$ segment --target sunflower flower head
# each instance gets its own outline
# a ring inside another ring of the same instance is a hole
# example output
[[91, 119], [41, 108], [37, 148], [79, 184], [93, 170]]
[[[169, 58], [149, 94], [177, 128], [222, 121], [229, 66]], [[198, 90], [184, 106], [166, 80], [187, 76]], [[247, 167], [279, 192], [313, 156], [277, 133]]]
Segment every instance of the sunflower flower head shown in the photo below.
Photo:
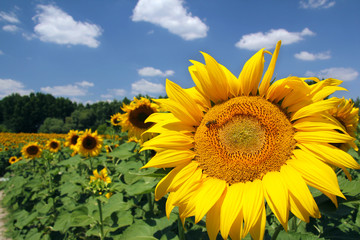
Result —
[[[344, 99], [346, 98], [342, 98], [341, 101], [338, 106], [333, 108], [329, 110], [329, 113], [338, 121], [340, 125], [344, 127], [343, 130], [344, 133], [349, 135], [352, 137], [356, 137], [357, 128], [359, 121], [359, 108], [355, 107], [354, 108], [354, 104], [351, 99], [349, 100]], [[341, 148], [346, 151], [351, 147], [349, 144], [343, 144], [342, 143]], [[358, 150], [357, 147], [354, 146], [355, 150]]]
[[[246, 62], [239, 76], [235, 77], [231, 72], [208, 54], [203, 53], [205, 64], [195, 61], [190, 61], [193, 65], [188, 68], [195, 85], [192, 89], [184, 89], [169, 80], [166, 81], [166, 91], [169, 98], [155, 100], [170, 112], [152, 114], [147, 121], [156, 123], [147, 132], [160, 134], [143, 144], [142, 150], [152, 149], [158, 153], [143, 167], [173, 168], [158, 184], [155, 190], [155, 199], [158, 200], [167, 194], [166, 213], [168, 217], [174, 207], [178, 207], [181, 220], [194, 216], [197, 223], [206, 215], [206, 225], [210, 239], [216, 239], [219, 232], [223, 238], [243, 239], [249, 232], [253, 239], [263, 239], [266, 219], [265, 200], [286, 231], [290, 211], [301, 220], [308, 222], [310, 217], [319, 218], [320, 213], [308, 186], [316, 188], [325, 194], [337, 205], [337, 196], [344, 198], [339, 188], [336, 175], [331, 166], [360, 169], [360, 165], [347, 153], [333, 145], [339, 143], [348, 144], [354, 148], [354, 137], [338, 131], [344, 127], [334, 122], [329, 110], [338, 108], [342, 100], [337, 98], [325, 99], [336, 90], [344, 90], [338, 85], [342, 82], [333, 78], [320, 81], [316, 78], [301, 78], [293, 76], [278, 80], [271, 84], [281, 42], [278, 42], [264, 75], [264, 54], [272, 54], [262, 49]], [[314, 80], [317, 84], [311, 85], [306, 84], [307, 79]]]
[[149, 139], [153, 135], [146, 133], [142, 135], [145, 131], [151, 127], [153, 123], [146, 120], [150, 115], [159, 111], [159, 107], [156, 103], [152, 103], [149, 99], [141, 97], [140, 99], [134, 97], [134, 100], [128, 105], [123, 104], [122, 110], [125, 112], [121, 116], [121, 124], [120, 122], [122, 132], [128, 132], [128, 137], [136, 137], [137, 139], [145, 141]]
[[100, 154], [103, 143], [103, 140], [101, 136], [97, 134], [97, 131], [93, 132], [92, 133], [91, 129], [86, 129], [86, 131], [77, 139], [76, 150], [77, 152], [86, 157], [88, 156], [95, 157], [93, 156], [98, 156]]
[[79, 136], [83, 134], [83, 131], [74, 130], [70, 130], [67, 135], [65, 145], [66, 147], [70, 147], [73, 150], [77, 149], [76, 148], [77, 141], [79, 137]]
[[103, 168], [100, 172], [100, 173], [96, 170], [98, 169], [93, 170], [93, 176], [90, 176], [90, 180], [89, 184], [91, 189], [94, 194], [101, 195], [105, 192], [107, 192], [105, 195], [106, 198], [111, 198], [109, 197], [113, 194], [109, 191], [109, 184], [111, 183], [111, 179], [108, 175], [107, 169], [105, 168]]
[[120, 126], [121, 124], [121, 114], [119, 113], [115, 113], [117, 114], [112, 115], [110, 121], [113, 126]]
[[9, 163], [12, 164], [13, 164], [19, 161], [21, 159], [19, 159], [15, 156], [13, 156], [9, 158]]
[[24, 158], [33, 159], [41, 156], [42, 152], [42, 149], [40, 145], [36, 142], [29, 142], [27, 145], [23, 146], [21, 151]]
[[48, 141], [46, 145], [46, 147], [49, 151], [54, 152], [54, 153], [59, 151], [61, 148], [61, 144], [59, 140], [55, 139], [52, 139]]

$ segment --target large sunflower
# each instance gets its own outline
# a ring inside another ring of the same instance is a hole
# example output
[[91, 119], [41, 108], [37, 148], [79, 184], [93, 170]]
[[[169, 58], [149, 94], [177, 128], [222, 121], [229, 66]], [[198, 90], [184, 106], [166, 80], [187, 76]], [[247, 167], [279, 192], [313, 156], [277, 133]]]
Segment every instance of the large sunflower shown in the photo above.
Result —
[[359, 169], [360, 165], [348, 154], [334, 145], [338, 143], [347, 143], [355, 147], [354, 138], [345, 132], [343, 127], [334, 121], [329, 110], [339, 105], [341, 99], [336, 98], [324, 99], [337, 90], [343, 90], [338, 85], [342, 82], [334, 79], [319, 80], [315, 78], [309, 78], [317, 82], [313, 85], [308, 85], [303, 78], [289, 77], [270, 84], [280, 47], [279, 41], [273, 54], [268, 68], [263, 77], [264, 54], [269, 52], [262, 49], [246, 62], [238, 78], [209, 55], [204, 52], [205, 64], [193, 60], [189, 70], [196, 87], [184, 89], [167, 79], [166, 91], [169, 98], [156, 100], [159, 104], [164, 105], [170, 112], [153, 114], [147, 120], [157, 123], [147, 131], [161, 134], [144, 143], [142, 150], [152, 149], [158, 152], [144, 167], [173, 168], [158, 184], [155, 190], [156, 201], [168, 193], [166, 212], [168, 216], [175, 206], [179, 207], [179, 215], [183, 222], [186, 217], [195, 216], [195, 222], [199, 222], [206, 214], [206, 225], [210, 239], [215, 239], [220, 230], [222, 238], [241, 239], [249, 233], [255, 239], [263, 239], [266, 219], [265, 201], [286, 230], [290, 210], [295, 216], [304, 221], [309, 222], [309, 217], [320, 218], [320, 213], [307, 185], [317, 188], [337, 204], [336, 196], [344, 197], [339, 188], [336, 175], [330, 166]]
[[140, 140], [146, 140], [150, 137], [149, 134], [144, 134], [147, 136], [141, 136], [144, 131], [151, 127], [153, 123], [144, 121], [152, 114], [158, 112], [159, 107], [156, 103], [151, 103], [149, 99], [141, 97], [140, 99], [135, 98], [129, 105], [123, 105], [122, 109], [125, 113], [121, 114], [121, 122], [120, 124], [122, 128], [122, 132], [128, 131], [129, 137], [135, 137]]
[[77, 140], [76, 149], [77, 152], [84, 156], [96, 156], [100, 154], [103, 142], [103, 141], [102, 137], [97, 134], [97, 131], [93, 132], [92, 133], [91, 129], [87, 129]]
[[29, 142], [28, 144], [23, 147], [21, 151], [24, 158], [28, 158], [33, 159], [37, 157], [40, 157], [42, 153], [42, 149], [40, 145], [36, 142]]

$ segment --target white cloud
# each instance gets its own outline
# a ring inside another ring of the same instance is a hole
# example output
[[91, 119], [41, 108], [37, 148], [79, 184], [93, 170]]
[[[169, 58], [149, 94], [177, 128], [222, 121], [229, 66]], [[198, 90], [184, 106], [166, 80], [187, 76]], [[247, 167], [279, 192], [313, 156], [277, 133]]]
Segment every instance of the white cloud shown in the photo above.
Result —
[[186, 40], [191, 40], [199, 38], [203, 38], [207, 36], [207, 32], [209, 28], [206, 24], [201, 21], [197, 16], [192, 16], [192, 14], [185, 9], [183, 5], [184, 1], [182, 0], [139, 0], [137, 4], [133, 10], [132, 20], [136, 22], [139, 21], [144, 21], [159, 25], [164, 28], [168, 30], [172, 33], [178, 35]]
[[20, 20], [19, 20], [14, 12], [7, 13], [3, 11], [1, 11], [0, 14], [0, 20], [12, 23], [20, 23]]
[[351, 68], [346, 68], [341, 67], [337, 68], [332, 68], [324, 69], [318, 72], [307, 71], [305, 74], [307, 77], [313, 76], [321, 78], [333, 78], [345, 81], [352, 81], [356, 79], [359, 75], [359, 73], [355, 70]]
[[56, 6], [52, 5], [37, 5], [38, 10], [37, 15], [34, 16], [33, 19], [37, 24], [34, 28], [35, 33], [40, 40], [46, 42], [50, 42], [58, 44], [81, 45], [85, 45], [89, 47], [95, 48], [99, 46], [100, 42], [96, 38], [102, 34], [102, 30], [100, 26], [86, 22], [76, 21], [69, 15]]
[[84, 96], [86, 95], [88, 91], [88, 87], [93, 87], [94, 85], [95, 84], [85, 81], [81, 82], [77, 82], [74, 84], [68, 84], [68, 85], [49, 87], [51, 86], [43, 87], [42, 86], [41, 91], [52, 94], [54, 96], [73, 96], [71, 97], [80, 96]]
[[3, 55], [4, 53], [1, 49], [0, 51], [0, 55]]
[[300, 32], [290, 32], [285, 29], [272, 29], [266, 33], [260, 32], [243, 35], [241, 39], [235, 44], [236, 47], [244, 49], [253, 50], [259, 50], [262, 48], [271, 49], [275, 47], [277, 42], [280, 40], [282, 41], [282, 45], [286, 45], [295, 43], [303, 40], [305, 36], [312, 36], [316, 34], [309, 29], [305, 28]]
[[84, 81], [75, 83], [77, 85], [83, 87], [93, 87], [94, 85], [95, 84], [87, 81]]
[[116, 97], [124, 97], [126, 94], [126, 90], [122, 89], [107, 89], [108, 93], [106, 94], [102, 94], [101, 97], [103, 98], [110, 99], [114, 99]]
[[1, 85], [0, 92], [0, 98], [2, 98], [13, 93], [18, 93], [21, 95], [26, 95], [34, 91], [30, 89], [25, 89], [25, 88], [24, 84], [18, 81], [10, 79], [1, 79], [0, 77], [0, 87]]
[[306, 51], [302, 51], [299, 53], [294, 54], [295, 58], [306, 61], [323, 60], [330, 59], [331, 57], [330, 51], [323, 52], [319, 53], [310, 53]]
[[321, 8], [329, 8], [335, 5], [335, 1], [325, 0], [301, 0], [300, 3], [300, 7], [305, 9], [312, 8], [310, 9]]
[[146, 95], [147, 94], [151, 96], [159, 97], [157, 96], [165, 93], [165, 87], [163, 84], [157, 83], [153, 83], [144, 79], [142, 79], [132, 84], [131, 85], [132, 91], [131, 93], [135, 95], [140, 94]]
[[164, 76], [164, 77], [168, 76], [172, 76], [174, 73], [174, 71], [172, 70], [167, 70], [164, 72], [158, 69], [156, 69], [152, 67], [143, 67], [145, 68], [138, 69], [138, 74], [141, 76], [150, 76], [148, 77], [157, 76]]
[[19, 30], [19, 28], [15, 25], [6, 25], [2, 27], [3, 30], [9, 32], [15, 32]]

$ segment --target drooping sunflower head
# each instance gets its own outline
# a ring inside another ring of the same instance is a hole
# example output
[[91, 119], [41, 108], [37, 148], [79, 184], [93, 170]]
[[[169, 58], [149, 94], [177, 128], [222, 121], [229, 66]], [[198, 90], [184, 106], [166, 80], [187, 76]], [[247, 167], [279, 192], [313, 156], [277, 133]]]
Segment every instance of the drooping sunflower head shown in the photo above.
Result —
[[55, 139], [52, 139], [48, 141], [46, 145], [47, 149], [52, 152], [58, 152], [61, 148], [61, 144], [59, 140]]
[[84, 156], [96, 156], [100, 154], [103, 143], [103, 141], [102, 137], [97, 134], [97, 131], [93, 132], [92, 133], [91, 129], [87, 129], [77, 140], [76, 149], [77, 152]]
[[150, 102], [150, 100], [142, 97], [138, 99], [134, 97], [134, 100], [128, 105], [123, 105], [122, 110], [125, 112], [121, 116], [121, 126], [123, 132], [128, 131], [128, 137], [135, 137], [141, 140], [147, 140], [150, 136], [150, 134], [144, 134], [147, 136], [141, 136], [146, 130], [152, 126], [152, 122], [145, 121], [150, 115], [159, 111], [159, 107], [157, 104]]
[[18, 158], [15, 156], [13, 156], [9, 158], [9, 163], [12, 164], [13, 164], [18, 161]]
[[75, 150], [75, 147], [77, 143], [77, 141], [80, 135], [83, 134], [83, 131], [74, 130], [70, 130], [68, 133], [67, 137], [66, 138], [65, 146], [69, 147], [73, 150]]
[[[357, 128], [359, 121], [359, 108], [355, 107], [354, 108], [354, 104], [351, 99], [347, 101], [344, 97], [336, 108], [335, 107], [329, 110], [329, 112], [343, 127], [344, 125], [344, 130], [343, 132], [348, 134], [353, 137], [355, 137], [356, 136]], [[351, 147], [349, 144], [342, 144], [342, 148], [346, 151]]]
[[111, 120], [110, 120], [112, 125], [115, 126], [120, 126], [121, 124], [121, 114], [119, 113], [117, 113], [111, 116]]
[[29, 143], [23, 147], [21, 151], [24, 158], [28, 158], [33, 159], [37, 157], [40, 157], [42, 153], [42, 149], [40, 145], [36, 142], [31, 142]]
[[[265, 200], [281, 224], [286, 229], [290, 211], [301, 220], [308, 222], [310, 217], [320, 217], [320, 213], [307, 185], [317, 188], [337, 204], [336, 196], [344, 197], [339, 188], [336, 175], [330, 165], [345, 168], [360, 168], [359, 164], [349, 155], [333, 145], [339, 143], [347, 143], [354, 147], [354, 138], [339, 131], [344, 127], [334, 122], [329, 110], [340, 106], [341, 99], [335, 98], [325, 99], [336, 90], [344, 90], [338, 85], [342, 82], [333, 78], [320, 81], [316, 78], [306, 78], [290, 77], [271, 82], [280, 46], [279, 41], [264, 76], [264, 53], [270, 53], [262, 49], [246, 62], [238, 78], [208, 54], [204, 53], [205, 64], [193, 60], [189, 70], [196, 87], [184, 89], [167, 79], [166, 85], [167, 99], [155, 100], [171, 112], [152, 114], [147, 120], [156, 124], [147, 131], [160, 134], [144, 143], [142, 150], [153, 149], [158, 153], [143, 167], [174, 168], [158, 184], [155, 190], [155, 196], [157, 200], [169, 193], [166, 205], [166, 210], [168, 217], [173, 207], [178, 207], [181, 220], [195, 215], [195, 222], [200, 221], [206, 214], [206, 224], [210, 239], [216, 239], [219, 230], [223, 238], [242, 239], [249, 233], [255, 239], [262, 239], [265, 229]], [[307, 85], [306, 79], [315, 80], [315, 85]]]
[[112, 191], [111, 193], [108, 185], [111, 183], [111, 179], [108, 175], [107, 169], [105, 168], [104, 168], [100, 171], [100, 175], [96, 168], [93, 172], [93, 176], [90, 176], [90, 182], [89, 182], [91, 189], [92, 187], [93, 192], [99, 195], [101, 195], [105, 192], [107, 192], [105, 195], [106, 198], [110, 198], [112, 195]]

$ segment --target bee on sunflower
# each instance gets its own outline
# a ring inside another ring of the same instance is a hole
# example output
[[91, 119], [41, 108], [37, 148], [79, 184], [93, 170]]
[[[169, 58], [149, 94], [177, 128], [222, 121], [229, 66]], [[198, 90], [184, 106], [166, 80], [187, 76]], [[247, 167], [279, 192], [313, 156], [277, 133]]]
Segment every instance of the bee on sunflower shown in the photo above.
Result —
[[42, 152], [42, 147], [36, 142], [29, 142], [27, 145], [23, 146], [21, 151], [24, 158], [33, 159], [41, 156]]
[[129, 138], [134, 137], [141, 141], [145, 141], [151, 138], [152, 134], [146, 133], [142, 134], [154, 124], [145, 120], [152, 114], [159, 112], [159, 106], [155, 103], [150, 102], [150, 100], [142, 97], [138, 100], [135, 96], [134, 99], [129, 105], [123, 105], [122, 110], [125, 112], [121, 116], [121, 120], [120, 124], [122, 133], [128, 131]]
[[[205, 59], [205, 64], [195, 61], [190, 61], [193, 65], [189, 67], [190, 74], [196, 86], [185, 90], [169, 80], [166, 81], [166, 91], [169, 98], [154, 100], [171, 112], [153, 114], [147, 120], [156, 124], [147, 131], [160, 134], [144, 143], [142, 150], [154, 149], [157, 153], [144, 167], [173, 168], [157, 185], [155, 191], [155, 199], [158, 200], [168, 194], [166, 205], [166, 213], [168, 217], [174, 207], [178, 207], [180, 219], [184, 222], [186, 218], [194, 216], [197, 224], [206, 214], [206, 226], [210, 239], [216, 239], [219, 231], [223, 239], [243, 239], [249, 232], [253, 239], [263, 239], [266, 219], [265, 201], [286, 231], [290, 211], [299, 219], [309, 223], [309, 217], [320, 218], [319, 209], [310, 192], [308, 186], [318, 189], [331, 199], [337, 207], [337, 196], [345, 198], [339, 188], [336, 175], [331, 166], [360, 169], [360, 165], [347, 153], [333, 144], [347, 144], [357, 150], [353, 136], [344, 132], [344, 126], [333, 121], [331, 109], [341, 109], [341, 98], [326, 98], [337, 90], [344, 90], [340, 85], [341, 81], [334, 79], [301, 78], [292, 76], [271, 83], [281, 43], [278, 42], [264, 76], [264, 54], [269, 52], [261, 49], [246, 62], [238, 78], [208, 54], [202, 53]], [[309, 85], [304, 81], [308, 79], [316, 81], [315, 85]], [[351, 117], [351, 125], [357, 125], [357, 119]]]

